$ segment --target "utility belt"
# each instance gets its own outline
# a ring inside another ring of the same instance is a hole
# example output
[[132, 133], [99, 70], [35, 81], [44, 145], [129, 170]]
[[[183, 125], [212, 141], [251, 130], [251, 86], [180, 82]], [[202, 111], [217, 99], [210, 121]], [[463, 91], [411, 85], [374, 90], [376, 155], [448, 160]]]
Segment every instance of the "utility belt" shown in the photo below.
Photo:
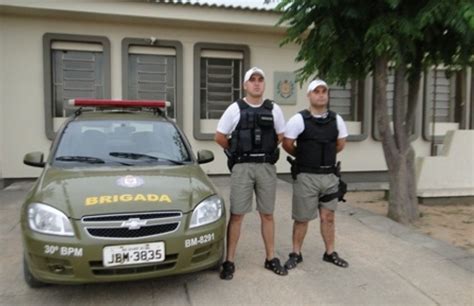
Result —
[[278, 147], [274, 152], [270, 154], [266, 153], [246, 153], [238, 155], [232, 153], [228, 150], [224, 150], [225, 153], [228, 159], [228, 167], [230, 172], [234, 165], [238, 163], [266, 163], [275, 164], [278, 160], [280, 151]]
[[335, 166], [328, 166], [314, 167], [310, 167], [298, 165], [295, 165], [297, 169], [297, 173], [305, 173], [324, 174], [336, 174], [337, 172], [337, 167]]
[[289, 156], [287, 156], [287, 161], [290, 163], [291, 167], [291, 174], [293, 179], [296, 180], [297, 175], [300, 173], [326, 174], [334, 174], [339, 177], [340, 177], [340, 162], [339, 162], [335, 165], [329, 166], [309, 167], [311, 166], [298, 165], [296, 161], [296, 160]]
[[275, 163], [276, 161], [274, 155], [275, 154], [262, 154], [264, 155], [258, 154], [254, 154], [256, 155], [250, 154], [246, 154], [248, 155], [235, 156], [234, 159], [234, 163]]

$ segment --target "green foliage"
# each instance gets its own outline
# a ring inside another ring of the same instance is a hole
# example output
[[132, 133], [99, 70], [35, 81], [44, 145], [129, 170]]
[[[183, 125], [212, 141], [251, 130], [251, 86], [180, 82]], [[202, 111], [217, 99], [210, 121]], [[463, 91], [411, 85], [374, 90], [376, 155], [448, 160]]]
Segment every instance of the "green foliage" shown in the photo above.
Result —
[[474, 3], [470, 0], [419, 0], [415, 1], [403, 0], [282, 0], [277, 9], [283, 13], [279, 23], [288, 26], [287, 35], [282, 44], [295, 43], [301, 47], [296, 60], [305, 64], [298, 72], [299, 81], [305, 81], [316, 74], [330, 82], [344, 83], [349, 79], [358, 79], [363, 78], [374, 69], [374, 58], [385, 55], [395, 67], [399, 65], [408, 65], [408, 77], [413, 78], [423, 72], [426, 67], [442, 63], [450, 69], [456, 69], [462, 66], [473, 64], [474, 44]]

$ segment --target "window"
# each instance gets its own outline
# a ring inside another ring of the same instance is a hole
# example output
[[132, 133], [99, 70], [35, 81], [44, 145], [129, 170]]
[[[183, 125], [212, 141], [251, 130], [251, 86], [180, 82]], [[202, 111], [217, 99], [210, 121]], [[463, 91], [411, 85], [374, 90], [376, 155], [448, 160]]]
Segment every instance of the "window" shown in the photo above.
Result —
[[430, 73], [427, 82], [428, 82], [427, 86], [431, 97], [431, 101], [427, 101], [429, 110], [436, 123], [437, 122], [455, 122], [454, 117], [455, 109], [456, 87], [456, 81], [455, 77], [447, 77], [445, 69], [437, 68]]
[[128, 99], [143, 100], [165, 100], [170, 102], [172, 106], [167, 109], [168, 114], [171, 118], [175, 118], [174, 107], [176, 99], [176, 51], [172, 48], [140, 47], [132, 46], [129, 48], [128, 93]]
[[194, 137], [199, 140], [209, 140], [213, 139], [217, 122], [227, 107], [234, 101], [243, 96], [242, 82], [244, 73], [249, 67], [249, 47], [241, 45], [215, 44], [205, 43], [197, 43], [194, 49], [194, 94], [195, 98], [194, 105], [194, 118], [193, 127]]
[[80, 121], [71, 121], [65, 129], [60, 140], [54, 156], [54, 164], [62, 167], [77, 166], [101, 166], [148, 165], [155, 163], [177, 164], [168, 160], [182, 162], [191, 160], [184, 141], [176, 127], [169, 122], [121, 120], [82, 120]]
[[[393, 68], [389, 68], [387, 75], [386, 95], [387, 103], [387, 107], [389, 118], [392, 119], [393, 114], [393, 110], [395, 90], [395, 71]], [[373, 110], [373, 139], [380, 141], [381, 139], [380, 133], [376, 122], [375, 113], [375, 100], [373, 104], [374, 105]], [[416, 111], [414, 123], [412, 127], [410, 138], [415, 139], [419, 133], [416, 122], [419, 116], [419, 106]], [[408, 107], [407, 102], [408, 104], [408, 84], [406, 81], [405, 84], [404, 103], [406, 104], [406, 108]], [[391, 124], [392, 129], [393, 131], [392, 122]], [[375, 85], [374, 88], [375, 91]]]
[[63, 123], [65, 118], [71, 115], [75, 110], [68, 105], [68, 100], [74, 98], [110, 98], [110, 44], [106, 37], [46, 33], [43, 37], [44, 59], [45, 101], [45, 128], [47, 137], [52, 140], [59, 125]]
[[393, 69], [389, 69], [387, 76], [386, 94], [387, 104], [388, 113], [389, 117], [392, 117], [393, 113], [393, 107], [395, 88], [395, 73]]
[[357, 81], [349, 81], [345, 86], [335, 85], [331, 85], [329, 94], [330, 108], [337, 113], [346, 121], [358, 121], [357, 106], [358, 99], [357, 85]]
[[215, 52], [204, 50], [201, 53], [200, 99], [200, 108], [201, 112], [200, 119], [219, 119], [227, 107], [233, 102], [242, 96], [242, 85], [243, 77], [242, 60], [243, 54], [239, 52]]
[[68, 105], [68, 100], [79, 97], [84, 98], [104, 98], [105, 94], [104, 81], [104, 60], [103, 49], [100, 44], [70, 43], [54, 42], [51, 47], [52, 51], [53, 97], [53, 111], [54, 117], [68, 117], [74, 112], [74, 108]]
[[367, 103], [365, 103], [365, 90], [366, 84], [365, 80], [349, 80], [344, 86], [333, 84], [329, 85], [330, 89], [329, 94], [329, 108], [339, 114], [344, 120], [349, 131], [348, 141], [361, 141], [367, 138], [368, 116], [368, 110]]
[[466, 125], [466, 113], [467, 109], [465, 101], [466, 99], [466, 89], [467, 83], [465, 71], [461, 71], [453, 72], [450, 76], [446, 72], [446, 68], [439, 66], [428, 71], [425, 75], [424, 115], [423, 135], [426, 140], [431, 140], [433, 132], [437, 142], [440, 142], [446, 131], [456, 129], [464, 128]]
[[153, 42], [149, 39], [133, 38], [124, 38], [122, 42], [122, 94], [124, 98], [134, 100], [165, 100], [170, 102], [171, 106], [167, 108], [167, 115], [171, 118], [175, 119], [178, 125], [182, 127], [182, 53], [182, 43], [175, 41], [161, 40], [159, 39]]

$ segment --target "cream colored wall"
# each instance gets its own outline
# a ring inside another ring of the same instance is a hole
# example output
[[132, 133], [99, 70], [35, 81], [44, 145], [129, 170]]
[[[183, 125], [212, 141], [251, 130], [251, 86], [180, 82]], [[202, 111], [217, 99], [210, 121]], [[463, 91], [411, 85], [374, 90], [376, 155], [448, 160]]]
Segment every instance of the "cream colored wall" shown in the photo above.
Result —
[[[215, 29], [180, 27], [167, 27], [162, 24], [132, 22], [128, 24], [124, 18], [121, 22], [107, 21], [80, 21], [67, 19], [34, 17], [6, 16], [4, 20], [4, 56], [6, 60], [1, 74], [4, 78], [4, 90], [1, 94], [3, 109], [0, 126], [7, 127], [10, 132], [0, 130], [3, 136], [3, 155], [0, 160], [3, 165], [3, 177], [30, 177], [39, 175], [39, 169], [23, 166], [22, 160], [25, 153], [38, 150], [47, 152], [50, 144], [45, 135], [44, 129], [42, 35], [47, 32], [107, 36], [111, 43], [111, 84], [112, 98], [122, 98], [121, 51], [121, 42], [124, 37], [144, 38], [153, 36], [159, 39], [178, 40], [183, 43], [184, 85], [184, 131], [189, 138], [195, 152], [199, 149], [209, 149], [215, 153], [216, 161], [203, 167], [210, 173], [228, 173], [222, 150], [212, 141], [198, 141], [193, 139], [193, 58], [194, 44], [198, 42], [247, 44], [251, 49], [251, 65], [257, 65], [264, 69], [267, 75], [267, 97], [272, 98], [273, 88], [273, 71], [291, 71], [297, 68], [293, 61], [297, 50], [289, 47], [278, 48], [280, 38], [279, 34], [250, 32], [232, 32]], [[367, 140], [360, 142], [350, 142], [340, 156], [344, 166], [344, 171], [379, 171], [386, 170], [384, 158], [381, 146], [369, 136]], [[304, 89], [298, 89], [298, 105], [282, 106], [286, 120], [307, 105]], [[419, 139], [414, 144], [419, 156], [427, 155], [429, 151], [429, 144]], [[285, 154], [283, 154], [277, 166], [280, 172], [289, 172]]]
[[41, 47], [42, 41], [39, 29], [35, 29], [38, 23], [24, 22], [20, 19], [4, 17], [4, 35], [3, 48], [4, 52], [3, 83], [2, 103], [3, 109], [2, 123], [3, 129], [3, 177], [27, 177], [36, 176], [41, 172], [36, 168], [27, 167], [22, 164], [22, 160], [25, 153], [37, 150], [47, 152], [49, 144], [44, 132], [44, 120], [43, 99], [42, 52]]
[[5, 103], [4, 98], [4, 73], [1, 72], [5, 70], [4, 65], [6, 56], [4, 51], [5, 41], [5, 28], [4, 17], [0, 15], [0, 188], [2, 188], [3, 168], [3, 150], [4, 146], [3, 139], [4, 122], [3, 117], [3, 104]]
[[61, 15], [73, 18], [91, 16], [97, 20], [112, 17], [119, 21], [136, 19], [136, 18], [144, 20], [148, 19], [155, 20], [159, 19], [165, 22], [169, 25], [188, 25], [192, 23], [198, 23], [200, 24], [210, 22], [218, 24], [220, 28], [235, 29], [236, 24], [251, 29], [255, 26], [266, 27], [275, 32], [274, 26], [279, 18], [279, 14], [271, 11], [241, 10], [233, 10], [214, 7], [203, 7], [163, 4], [154, 3], [145, 0], [139, 1], [127, 1], [105, 0], [100, 1], [92, 0], [77, 1], [73, 0], [49, 1], [31, 1], [1, 0], [0, 5], [7, 12], [19, 12], [23, 14], [49, 15], [53, 14], [57, 16]]
[[473, 196], [474, 196], [474, 130], [459, 130], [457, 131], [448, 131], [444, 139], [443, 150], [439, 156], [426, 156], [418, 159], [417, 176], [417, 195], [424, 198], [433, 197]]

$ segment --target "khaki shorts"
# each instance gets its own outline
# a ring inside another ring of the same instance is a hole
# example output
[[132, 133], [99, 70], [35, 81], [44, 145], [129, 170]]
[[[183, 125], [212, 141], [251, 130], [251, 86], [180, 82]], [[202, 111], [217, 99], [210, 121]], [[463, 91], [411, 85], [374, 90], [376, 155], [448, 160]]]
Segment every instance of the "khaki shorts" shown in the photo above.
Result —
[[317, 218], [319, 208], [322, 207], [334, 211], [337, 209], [338, 198], [326, 202], [321, 202], [319, 199], [321, 196], [334, 193], [338, 191], [339, 178], [334, 174], [321, 174], [299, 173], [293, 184], [292, 218], [297, 221], [308, 221]]
[[252, 206], [253, 194], [255, 191], [256, 197], [257, 210], [264, 214], [273, 214], [276, 194], [276, 181], [277, 183], [276, 169], [275, 165], [267, 163], [238, 163], [233, 166], [231, 177], [230, 204], [230, 209], [232, 214], [244, 214], [252, 211]]

